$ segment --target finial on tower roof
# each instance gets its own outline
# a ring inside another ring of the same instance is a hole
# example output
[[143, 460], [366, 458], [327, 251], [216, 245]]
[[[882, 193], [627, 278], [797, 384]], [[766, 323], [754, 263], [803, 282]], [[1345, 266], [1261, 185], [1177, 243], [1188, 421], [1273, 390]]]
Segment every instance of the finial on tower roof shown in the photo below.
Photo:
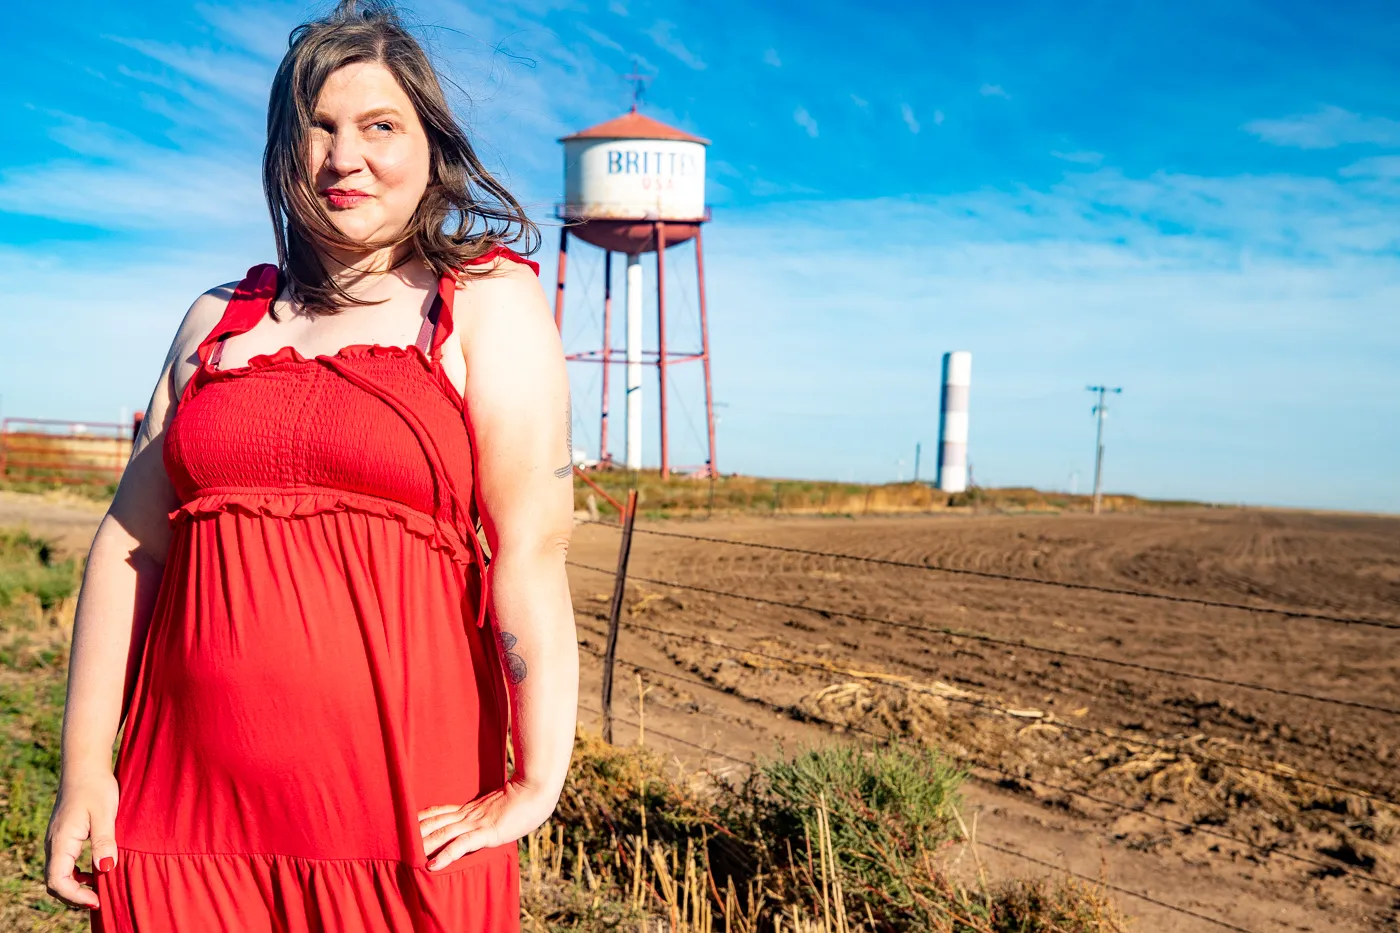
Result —
[[630, 112], [634, 113], [638, 112], [639, 106], [644, 100], [646, 85], [654, 76], [640, 73], [640, 59], [633, 59], [633, 72], [623, 76], [625, 80], [632, 82], [633, 86], [633, 98]]

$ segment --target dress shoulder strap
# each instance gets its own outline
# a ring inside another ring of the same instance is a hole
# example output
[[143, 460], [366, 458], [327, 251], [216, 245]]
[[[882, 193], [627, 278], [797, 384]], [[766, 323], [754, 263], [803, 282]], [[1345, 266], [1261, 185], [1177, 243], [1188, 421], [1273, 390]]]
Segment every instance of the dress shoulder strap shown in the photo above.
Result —
[[225, 341], [228, 337], [248, 331], [267, 313], [279, 290], [278, 266], [271, 264], [260, 264], [251, 268], [235, 290], [220, 320], [199, 345], [198, 356], [201, 363], [217, 365]]
[[539, 273], [539, 264], [517, 253], [506, 246], [498, 244], [479, 257], [470, 261], [467, 265], [483, 264], [498, 258], [507, 259], [530, 267], [537, 277]]
[[[440, 359], [443, 346], [454, 328], [453, 309], [458, 282], [457, 274], [450, 272], [443, 275], [439, 281], [438, 293], [420, 330], [417, 345], [433, 360]], [[539, 264], [502, 245], [496, 245], [480, 256], [468, 261], [465, 265], [480, 265], [499, 259], [506, 259], [528, 266], [538, 276]]]

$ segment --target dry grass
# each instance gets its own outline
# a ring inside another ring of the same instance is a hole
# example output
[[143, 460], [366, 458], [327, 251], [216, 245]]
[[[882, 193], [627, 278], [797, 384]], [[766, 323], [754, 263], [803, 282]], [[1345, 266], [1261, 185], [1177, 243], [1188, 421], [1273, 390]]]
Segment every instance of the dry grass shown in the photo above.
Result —
[[736, 783], [679, 771], [645, 748], [614, 748], [587, 734], [579, 734], [569, 780], [555, 818], [523, 845], [522, 915], [526, 929], [596, 931], [624, 929], [678, 933], [854, 933], [858, 931], [938, 931], [942, 933], [1006, 933], [1057, 929], [1066, 933], [1122, 933], [1127, 922], [1097, 886], [1017, 881], [971, 887], [954, 881], [943, 867], [948, 857], [971, 847], [955, 810], [958, 774], [933, 753], [839, 747], [761, 763], [746, 780]]
[[[732, 475], [700, 480], [677, 475], [664, 482], [656, 471], [593, 471], [588, 476], [620, 502], [632, 485], [638, 489], [641, 513], [648, 518], [682, 517], [708, 514], [803, 515], [843, 516], [961, 511], [1042, 512], [1089, 511], [1092, 498], [1025, 488], [977, 489], [951, 496], [921, 482], [870, 485], [809, 480], [788, 480]], [[1196, 503], [1147, 500], [1125, 495], [1105, 495], [1102, 508], [1110, 512], [1200, 505]], [[589, 498], [599, 515], [615, 516], [615, 511], [583, 482], [575, 480], [575, 508], [581, 510], [589, 509]]]

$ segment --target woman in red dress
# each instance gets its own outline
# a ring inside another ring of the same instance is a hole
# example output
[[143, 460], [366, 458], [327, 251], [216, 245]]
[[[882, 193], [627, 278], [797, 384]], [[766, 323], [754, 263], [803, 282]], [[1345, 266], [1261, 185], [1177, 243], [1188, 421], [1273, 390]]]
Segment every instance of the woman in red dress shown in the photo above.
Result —
[[[518, 930], [516, 840], [545, 821], [556, 803], [572, 751], [578, 660], [564, 558], [572, 523], [567, 381], [559, 339], [531, 264], [503, 245], [536, 236], [518, 204], [483, 168], [450, 112], [428, 59], [385, 4], [347, 0], [331, 16], [296, 29], [271, 91], [264, 175], [280, 259], [197, 299], [180, 325], [125, 475], [91, 549], [75, 624], [59, 793], [48, 833], [48, 889], [68, 904], [90, 908], [97, 931], [222, 931], [248, 933]], [[94, 873], [75, 870], [85, 841], [90, 841]], [[122, 728], [114, 774], [110, 748]]]

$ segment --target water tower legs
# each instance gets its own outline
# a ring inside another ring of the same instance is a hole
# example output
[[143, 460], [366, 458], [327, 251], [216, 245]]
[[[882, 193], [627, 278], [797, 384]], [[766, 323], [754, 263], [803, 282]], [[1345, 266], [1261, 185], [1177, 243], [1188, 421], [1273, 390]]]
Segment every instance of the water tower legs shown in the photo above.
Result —
[[[565, 353], [567, 361], [603, 364], [598, 463], [607, 466], [624, 466], [632, 471], [643, 468], [642, 367], [656, 364], [658, 372], [661, 476], [668, 479], [671, 467], [669, 428], [669, 375], [673, 363], [700, 361], [703, 369], [706, 426], [701, 443], [708, 445], [707, 460], [694, 468], [693, 476], [717, 475], [715, 406], [713, 392], [703, 247], [698, 223], [680, 224], [651, 220], [634, 223], [628, 249], [637, 249], [637, 254], [608, 246], [577, 232], [571, 237], [567, 228], [561, 228], [558, 273], [554, 305], [554, 320], [562, 335], [568, 244], [574, 238], [604, 249], [602, 348]], [[666, 251], [677, 240], [694, 239], [701, 346], [698, 351], [669, 349], [667, 338]], [[640, 252], [657, 252], [657, 346], [655, 350], [643, 348], [644, 275]], [[609, 450], [611, 365], [625, 365], [624, 451], [619, 462]], [[627, 254], [625, 295], [624, 348], [612, 345], [612, 252]]]
[[704, 377], [708, 449], [707, 465], [710, 476], [718, 476], [715, 449], [715, 428], [708, 331], [702, 239], [701, 233], [698, 228], [695, 237], [695, 247], [697, 278], [697, 286], [702, 346], [701, 352]]
[[659, 408], [660, 426], [660, 475], [662, 480], [669, 479], [669, 451], [667, 427], [667, 357], [665, 335], [665, 252], [666, 248], [665, 227], [664, 222], [655, 222], [654, 231], [657, 258], [658, 335]]
[[599, 463], [607, 463], [610, 459], [608, 452], [608, 431], [611, 354], [611, 317], [612, 307], [611, 250], [605, 250], [604, 275], [604, 298], [602, 358], [600, 440]]
[[626, 369], [626, 431], [625, 464], [628, 469], [640, 471], [642, 464], [642, 390], [641, 386], [642, 366], [642, 294], [643, 280], [640, 254], [628, 254], [626, 278], [626, 343], [625, 347]]
[[564, 302], [565, 280], [567, 253], [568, 231], [567, 226], [560, 226], [560, 242], [557, 273], [557, 281], [555, 301], [555, 318], [556, 328], [562, 333], [562, 318]]

